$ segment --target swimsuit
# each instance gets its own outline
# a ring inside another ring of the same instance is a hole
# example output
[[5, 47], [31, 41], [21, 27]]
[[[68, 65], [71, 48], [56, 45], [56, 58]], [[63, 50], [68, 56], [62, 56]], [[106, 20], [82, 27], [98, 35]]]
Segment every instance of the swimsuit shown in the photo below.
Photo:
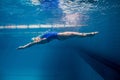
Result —
[[47, 32], [49, 33], [45, 33], [45, 34], [41, 36], [41, 38], [45, 38], [49, 41], [50, 41], [54, 39], [58, 39], [58, 33], [56, 32]]

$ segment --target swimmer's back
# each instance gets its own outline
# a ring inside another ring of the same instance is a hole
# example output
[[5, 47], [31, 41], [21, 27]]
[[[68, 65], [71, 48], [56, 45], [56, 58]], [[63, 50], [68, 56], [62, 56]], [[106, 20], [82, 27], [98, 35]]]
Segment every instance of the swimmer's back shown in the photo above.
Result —
[[45, 33], [45, 34], [41, 36], [41, 38], [45, 38], [49, 41], [54, 39], [58, 39], [58, 33], [56, 32], [47, 32], [49, 33]]

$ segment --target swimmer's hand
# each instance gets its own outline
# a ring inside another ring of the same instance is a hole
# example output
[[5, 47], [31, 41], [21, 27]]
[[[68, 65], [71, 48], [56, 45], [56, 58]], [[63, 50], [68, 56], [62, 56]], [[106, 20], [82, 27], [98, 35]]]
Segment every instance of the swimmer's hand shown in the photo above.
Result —
[[29, 47], [37, 43], [38, 42], [29, 42], [31, 43], [27, 43], [27, 44], [23, 46], [20, 46], [16, 49], [24, 49]]
[[26, 47], [22, 46], [20, 46], [16, 49], [24, 49]]

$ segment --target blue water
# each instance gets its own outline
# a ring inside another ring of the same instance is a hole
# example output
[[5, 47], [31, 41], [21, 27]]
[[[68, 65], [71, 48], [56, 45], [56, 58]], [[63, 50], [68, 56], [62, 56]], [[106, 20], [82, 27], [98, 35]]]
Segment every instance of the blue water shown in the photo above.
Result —
[[[91, 4], [95, 7], [90, 7], [90, 9], [86, 11], [87, 10], [82, 10], [72, 11], [71, 14], [77, 12], [86, 16], [90, 18], [81, 23], [87, 24], [86, 26], [82, 26], [77, 28], [54, 28], [50, 29], [46, 28], [32, 29], [0, 29], [0, 80], [120, 80], [120, 42], [119, 44], [120, 38], [119, 33], [120, 20], [119, 16], [120, 12], [119, 7], [120, 9], [120, 4], [119, 6], [120, 1], [118, 0], [113, 0], [115, 1], [110, 0], [108, 1], [102, 0], [97, 2], [89, 1], [87, 1], [86, 5]], [[37, 3], [31, 4], [33, 3], [29, 2], [33, 0], [0, 0], [0, 25], [2, 26], [13, 25], [20, 25], [43, 24], [53, 24], [58, 23], [62, 24], [66, 21], [62, 21], [62, 17], [68, 13], [64, 13], [64, 9], [60, 8], [59, 5], [60, 1], [56, 0], [46, 0], [41, 2], [41, 4]], [[49, 43], [41, 45], [36, 45], [26, 49], [20, 50], [16, 50], [17, 47], [21, 45], [25, 44], [30, 41], [31, 38], [40, 34], [48, 30], [61, 32], [64, 31], [75, 31], [84, 32], [97, 31], [101, 32], [97, 35], [93, 37], [79, 38], [75, 38], [63, 41], [55, 40]], [[74, 1], [76, 0], [72, 0], [70, 1]]]

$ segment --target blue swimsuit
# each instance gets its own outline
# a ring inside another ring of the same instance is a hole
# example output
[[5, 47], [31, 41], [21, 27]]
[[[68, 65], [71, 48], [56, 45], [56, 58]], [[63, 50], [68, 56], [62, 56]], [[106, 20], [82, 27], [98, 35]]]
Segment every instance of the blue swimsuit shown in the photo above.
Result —
[[50, 41], [54, 39], [58, 39], [58, 33], [56, 32], [47, 32], [49, 33], [45, 33], [45, 34], [41, 36], [41, 38], [45, 38], [49, 41]]

